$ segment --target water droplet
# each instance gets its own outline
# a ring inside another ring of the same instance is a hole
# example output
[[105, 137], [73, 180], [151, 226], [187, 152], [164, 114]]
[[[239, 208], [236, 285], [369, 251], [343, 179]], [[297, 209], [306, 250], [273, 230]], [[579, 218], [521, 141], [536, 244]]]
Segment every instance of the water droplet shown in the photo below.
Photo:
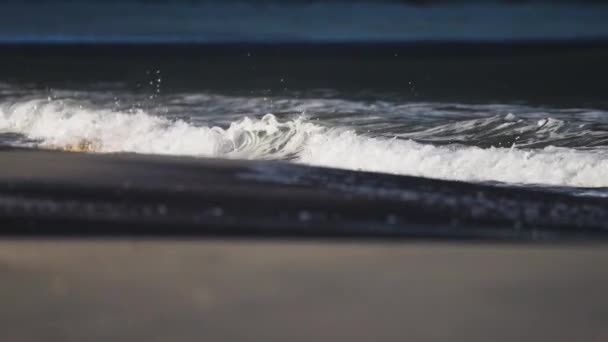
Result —
[[309, 221], [312, 217], [311, 213], [307, 211], [303, 210], [304, 211], [300, 211], [298, 215], [298, 219], [301, 221]]
[[217, 217], [219, 217], [223, 215], [224, 213], [223, 209], [219, 207], [213, 207], [210, 212], [212, 216]]

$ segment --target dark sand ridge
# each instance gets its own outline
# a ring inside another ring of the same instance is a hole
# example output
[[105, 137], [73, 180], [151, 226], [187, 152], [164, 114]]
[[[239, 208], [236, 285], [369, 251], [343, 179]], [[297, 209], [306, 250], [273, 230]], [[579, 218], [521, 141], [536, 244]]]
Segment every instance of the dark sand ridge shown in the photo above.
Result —
[[310, 167], [281, 162], [228, 160], [125, 154], [86, 154], [9, 148], [0, 152], [0, 221], [3, 234], [150, 235], [190, 235], [315, 236], [422, 237], [511, 239], [604, 238], [608, 229], [608, 198], [581, 197], [523, 188], [507, 188], [458, 182]]

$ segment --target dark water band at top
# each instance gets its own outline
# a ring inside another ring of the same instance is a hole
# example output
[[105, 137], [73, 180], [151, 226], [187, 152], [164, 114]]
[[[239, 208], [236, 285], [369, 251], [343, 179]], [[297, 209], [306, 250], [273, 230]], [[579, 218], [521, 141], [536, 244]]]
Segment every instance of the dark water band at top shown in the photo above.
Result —
[[0, 44], [0, 72], [1, 82], [39, 89], [101, 89], [107, 85], [144, 93], [155, 93], [157, 88], [148, 84], [157, 71], [162, 77], [162, 93], [197, 91], [208, 91], [250, 96], [319, 96], [362, 99], [369, 98], [395, 98], [401, 101], [448, 101], [465, 103], [518, 102], [557, 106], [607, 108], [605, 83], [608, 78], [608, 41], [584, 41], [495, 42], [393, 43], [369, 43], [209, 44]]

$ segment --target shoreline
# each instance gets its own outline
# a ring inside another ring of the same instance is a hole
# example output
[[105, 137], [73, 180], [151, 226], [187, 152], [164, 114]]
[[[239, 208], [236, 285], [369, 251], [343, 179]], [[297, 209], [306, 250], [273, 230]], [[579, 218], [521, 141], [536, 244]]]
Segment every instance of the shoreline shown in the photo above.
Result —
[[399, 176], [313, 167], [273, 161], [251, 161], [126, 154], [96, 154], [5, 148], [0, 151], [0, 234], [22, 236], [215, 236], [351, 238], [475, 239], [532, 241], [537, 240], [602, 240], [608, 237], [608, 198], [579, 197], [520, 188], [509, 188], [406, 176]]

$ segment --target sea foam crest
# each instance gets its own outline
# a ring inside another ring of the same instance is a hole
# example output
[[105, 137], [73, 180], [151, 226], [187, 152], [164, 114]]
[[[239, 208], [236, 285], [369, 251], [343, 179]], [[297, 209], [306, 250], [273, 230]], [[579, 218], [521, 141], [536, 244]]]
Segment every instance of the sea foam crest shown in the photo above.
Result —
[[251, 159], [260, 158], [277, 159], [292, 156], [304, 143], [308, 134], [321, 128], [300, 119], [281, 123], [272, 115], [267, 115], [259, 120], [246, 118], [230, 124], [228, 128], [197, 126], [182, 120], [172, 120], [163, 117], [150, 115], [141, 110], [130, 112], [120, 112], [103, 109], [92, 109], [64, 101], [33, 100], [0, 105], [0, 130], [22, 134], [37, 142], [37, 146], [49, 148], [98, 152], [127, 152], [215, 157], [227, 157]]
[[125, 112], [89, 108], [63, 101], [30, 100], [0, 105], [0, 131], [22, 134], [40, 147], [101, 152], [127, 152], [253, 159], [287, 159], [304, 164], [466, 181], [494, 181], [523, 184], [541, 184], [586, 187], [608, 187], [608, 151], [604, 149], [584, 150], [549, 146], [541, 149], [495, 148], [481, 148], [473, 146], [451, 145], [437, 146], [404, 139], [392, 139], [360, 135], [351, 130], [321, 127], [302, 118], [281, 122], [271, 114], [259, 119], [246, 118], [232, 123], [226, 128], [202, 126], [179, 120], [173, 120], [148, 114], [143, 111]]

